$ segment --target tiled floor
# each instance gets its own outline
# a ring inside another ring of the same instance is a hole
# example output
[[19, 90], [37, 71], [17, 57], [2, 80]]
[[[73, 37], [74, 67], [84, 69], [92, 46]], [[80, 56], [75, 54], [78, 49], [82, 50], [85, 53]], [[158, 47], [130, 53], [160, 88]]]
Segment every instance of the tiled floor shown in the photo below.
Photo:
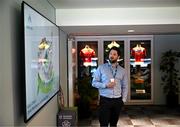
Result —
[[[180, 127], [180, 107], [176, 108], [168, 108], [164, 106], [125, 106], [120, 115], [118, 123], [118, 127]], [[87, 120], [85, 120], [83, 124], [80, 124], [80, 126], [86, 126], [99, 127], [99, 122], [96, 116], [92, 118]]]

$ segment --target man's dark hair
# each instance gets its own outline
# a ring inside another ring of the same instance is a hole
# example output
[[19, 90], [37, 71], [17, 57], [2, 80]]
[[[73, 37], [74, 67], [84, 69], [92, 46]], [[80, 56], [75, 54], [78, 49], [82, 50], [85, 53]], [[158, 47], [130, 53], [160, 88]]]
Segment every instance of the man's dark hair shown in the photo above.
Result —
[[119, 57], [121, 53], [119, 49], [120, 48], [113, 46], [115, 47], [113, 47], [109, 50], [109, 54], [111, 50], [116, 50]]

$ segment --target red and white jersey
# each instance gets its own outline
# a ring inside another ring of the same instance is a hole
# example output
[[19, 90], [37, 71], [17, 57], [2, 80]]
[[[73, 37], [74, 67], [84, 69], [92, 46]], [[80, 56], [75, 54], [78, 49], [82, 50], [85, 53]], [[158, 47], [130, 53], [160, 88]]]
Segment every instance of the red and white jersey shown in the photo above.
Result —
[[144, 59], [146, 55], [146, 49], [142, 47], [134, 47], [133, 49], [132, 47], [131, 54], [135, 59], [135, 62], [142, 62]]
[[92, 59], [94, 56], [95, 58], [95, 51], [93, 49], [89, 48], [85, 48], [80, 51], [80, 56], [82, 59], [85, 66], [91, 65]]

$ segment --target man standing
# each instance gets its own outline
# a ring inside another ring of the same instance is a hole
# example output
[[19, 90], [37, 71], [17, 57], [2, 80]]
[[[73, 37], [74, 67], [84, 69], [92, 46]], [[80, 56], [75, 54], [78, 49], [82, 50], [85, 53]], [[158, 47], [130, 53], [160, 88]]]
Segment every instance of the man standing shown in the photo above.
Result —
[[110, 125], [111, 126], [117, 126], [117, 124], [119, 117], [120, 112], [123, 105], [127, 98], [128, 89], [128, 85], [127, 76], [125, 69], [120, 66], [119, 67], [118, 60], [120, 57], [120, 53], [119, 48], [115, 47], [112, 47], [109, 51], [109, 63], [107, 63], [100, 65], [96, 71], [97, 72], [94, 72], [92, 83], [92, 86], [98, 88], [100, 96], [100, 100], [99, 117], [100, 126], [103, 127], [107, 127], [109, 123]]

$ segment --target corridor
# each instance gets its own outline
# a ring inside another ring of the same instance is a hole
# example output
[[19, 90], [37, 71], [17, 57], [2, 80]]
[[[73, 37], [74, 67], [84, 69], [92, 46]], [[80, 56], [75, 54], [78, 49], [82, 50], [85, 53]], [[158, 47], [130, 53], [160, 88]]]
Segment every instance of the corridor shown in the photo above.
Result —
[[[118, 123], [118, 127], [180, 127], [180, 107], [176, 108], [168, 108], [164, 106], [125, 106], [121, 113]], [[91, 119], [85, 120], [80, 121], [79, 126], [84, 126], [99, 127], [99, 123], [96, 115], [94, 115]]]

